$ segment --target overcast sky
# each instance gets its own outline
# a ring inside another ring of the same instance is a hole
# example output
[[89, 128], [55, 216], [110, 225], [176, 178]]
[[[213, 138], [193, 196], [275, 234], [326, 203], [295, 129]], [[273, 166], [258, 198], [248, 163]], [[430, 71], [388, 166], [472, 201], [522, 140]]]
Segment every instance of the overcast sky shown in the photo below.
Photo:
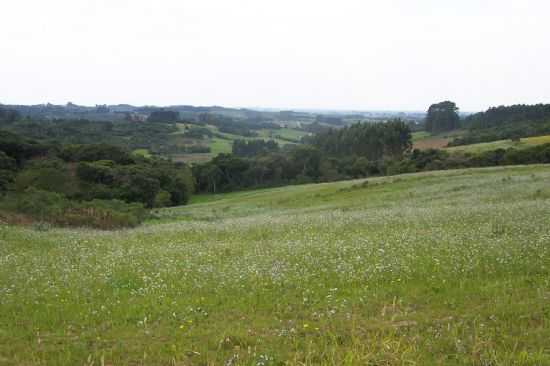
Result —
[[2, 0], [0, 8], [0, 104], [62, 103], [71, 102], [85, 105], [122, 103], [167, 105], [174, 104], [376, 110], [425, 110], [430, 103], [448, 99], [455, 101], [463, 111], [475, 111], [502, 104], [550, 102], [550, 0], [215, 0]]

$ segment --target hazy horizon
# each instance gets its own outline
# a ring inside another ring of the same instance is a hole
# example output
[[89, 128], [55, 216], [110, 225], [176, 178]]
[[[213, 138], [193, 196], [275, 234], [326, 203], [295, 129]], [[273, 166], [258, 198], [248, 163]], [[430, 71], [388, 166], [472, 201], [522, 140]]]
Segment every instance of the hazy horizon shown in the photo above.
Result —
[[4, 56], [0, 62], [0, 104], [74, 103], [81, 105], [111, 104], [154, 105], [214, 105], [230, 107], [313, 110], [401, 111], [425, 111], [431, 103], [452, 99], [464, 112], [484, 110], [491, 106], [524, 103], [530, 104], [550, 102], [550, 46], [547, 40], [550, 30], [546, 20], [550, 3], [541, 0], [513, 1], [463, 1], [459, 3], [430, 0], [415, 1], [391, 0], [386, 2], [350, 0], [337, 1], [270, 1], [162, 0], [154, 2], [141, 0], [49, 1], [20, 0], [3, 5], [4, 20], [0, 23], [0, 51]]

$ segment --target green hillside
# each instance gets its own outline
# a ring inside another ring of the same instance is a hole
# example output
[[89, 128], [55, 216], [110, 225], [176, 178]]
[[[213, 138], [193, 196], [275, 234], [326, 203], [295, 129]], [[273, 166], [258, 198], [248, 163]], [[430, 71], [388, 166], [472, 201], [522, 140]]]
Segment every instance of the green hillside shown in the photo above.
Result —
[[0, 365], [465, 365], [549, 365], [550, 314], [548, 308], [550, 253], [548, 230], [550, 223], [550, 165], [447, 171], [205, 196], [196, 196], [190, 206], [158, 210], [148, 224], [136, 229], [109, 232], [0, 226]]

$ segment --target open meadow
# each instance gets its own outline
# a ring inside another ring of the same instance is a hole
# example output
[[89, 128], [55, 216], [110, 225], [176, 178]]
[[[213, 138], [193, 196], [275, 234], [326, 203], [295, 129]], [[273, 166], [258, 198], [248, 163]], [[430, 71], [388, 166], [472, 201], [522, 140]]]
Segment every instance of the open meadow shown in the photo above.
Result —
[[157, 210], [151, 220], [137, 229], [116, 231], [0, 226], [0, 365], [550, 365], [550, 165], [531, 166], [444, 171], [195, 197], [191, 205]]

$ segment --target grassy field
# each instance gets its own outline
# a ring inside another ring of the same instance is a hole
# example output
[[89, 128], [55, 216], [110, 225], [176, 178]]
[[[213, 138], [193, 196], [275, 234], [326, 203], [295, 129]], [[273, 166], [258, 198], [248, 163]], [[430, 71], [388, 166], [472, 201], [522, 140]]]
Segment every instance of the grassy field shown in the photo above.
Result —
[[550, 135], [525, 138], [523, 138], [518, 142], [514, 142], [509, 139], [490, 142], [459, 146], [447, 147], [447, 143], [455, 137], [460, 135], [461, 131], [454, 131], [449, 134], [431, 135], [430, 133], [423, 131], [412, 133], [413, 146], [414, 148], [423, 149], [433, 148], [444, 149], [450, 152], [458, 152], [479, 153], [498, 149], [502, 148], [503, 149], [513, 148], [520, 149], [541, 144], [550, 143]]
[[[182, 161], [192, 163], [203, 163], [210, 160], [220, 153], [231, 153], [232, 149], [233, 141], [238, 139], [247, 140], [251, 140], [262, 139], [266, 140], [270, 139], [276, 141], [281, 147], [293, 142], [284, 139], [289, 139], [299, 141], [304, 136], [309, 133], [291, 128], [283, 128], [275, 130], [269, 129], [257, 130], [258, 136], [253, 138], [236, 135], [228, 133], [220, 132], [216, 126], [208, 125], [207, 127], [219, 137], [215, 137], [202, 139], [185, 139], [185, 143], [182, 142], [182, 146], [186, 144], [192, 145], [202, 145], [210, 147], [211, 153], [196, 153], [174, 154], [170, 157], [176, 161]], [[179, 131], [174, 133], [175, 136], [182, 135], [185, 131], [186, 124], [178, 124]]]
[[430, 132], [424, 131], [416, 131], [418, 132], [414, 132], [410, 135], [412, 135], [412, 140], [413, 144], [415, 142], [429, 138], [432, 136]]
[[152, 156], [148, 149], [135, 149], [133, 152], [133, 154], [141, 156], [148, 158], [150, 158]]
[[537, 145], [548, 143], [550, 143], [550, 134], [545, 136], [539, 136], [535, 137], [523, 138], [518, 142], [514, 142], [510, 140], [502, 140], [491, 142], [475, 144], [470, 145], [458, 146], [446, 148], [447, 151], [454, 152], [464, 152], [477, 153], [499, 149], [506, 149], [511, 148], [520, 149]]
[[192, 205], [157, 211], [157, 218], [141, 228], [114, 232], [0, 226], [0, 365], [550, 365], [550, 165], [435, 172], [324, 184], [297, 186], [210, 196], [196, 196]]

